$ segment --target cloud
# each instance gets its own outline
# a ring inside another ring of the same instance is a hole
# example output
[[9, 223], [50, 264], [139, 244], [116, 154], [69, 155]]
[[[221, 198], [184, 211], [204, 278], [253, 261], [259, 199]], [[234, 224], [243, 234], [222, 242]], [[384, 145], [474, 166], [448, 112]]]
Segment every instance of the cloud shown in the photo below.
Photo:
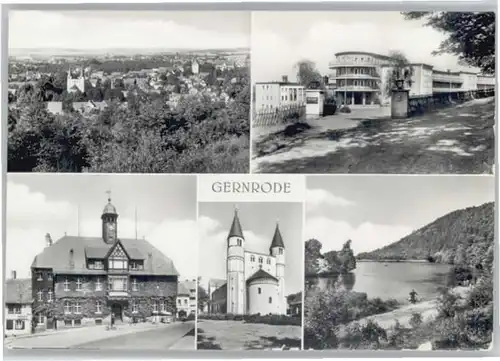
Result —
[[174, 22], [156, 18], [138, 16], [134, 18], [112, 14], [107, 18], [97, 17], [79, 17], [62, 13], [42, 11], [18, 11], [11, 14], [9, 20], [9, 48], [63, 48], [76, 49], [135, 48], [217, 48], [248, 47], [250, 35], [234, 32], [222, 32], [182, 25]]
[[306, 193], [306, 200], [307, 210], [310, 211], [314, 210], [323, 205], [333, 207], [344, 207], [353, 206], [356, 204], [349, 200], [333, 194], [323, 189], [308, 189]]
[[354, 227], [350, 224], [344, 221], [332, 220], [325, 217], [313, 217], [306, 220], [306, 240], [313, 238], [317, 239], [323, 244], [323, 251], [339, 250], [348, 239], [352, 240], [352, 247], [355, 254], [363, 252], [371, 251], [397, 241], [403, 237], [411, 233], [414, 229], [405, 225], [386, 225], [367, 222], [362, 223]]
[[[45, 244], [45, 235], [49, 230], [54, 242], [66, 234], [71, 235], [77, 235], [79, 230], [80, 236], [97, 237], [101, 235], [101, 222], [100, 217], [82, 218], [78, 227], [76, 217], [76, 208], [67, 202], [51, 201], [44, 194], [33, 192], [25, 185], [9, 182], [7, 197], [7, 216], [6, 269], [9, 275], [11, 270], [16, 270], [19, 277], [29, 277], [31, 264], [35, 256], [44, 250]], [[193, 279], [197, 277], [197, 270], [196, 266], [198, 238], [197, 225], [196, 220], [176, 220], [166, 219], [158, 222], [140, 221], [136, 223], [134, 219], [120, 217], [118, 221], [118, 236], [122, 238], [135, 238], [137, 228], [137, 237], [144, 237], [159, 250], [172, 260], [180, 274], [180, 279]]]

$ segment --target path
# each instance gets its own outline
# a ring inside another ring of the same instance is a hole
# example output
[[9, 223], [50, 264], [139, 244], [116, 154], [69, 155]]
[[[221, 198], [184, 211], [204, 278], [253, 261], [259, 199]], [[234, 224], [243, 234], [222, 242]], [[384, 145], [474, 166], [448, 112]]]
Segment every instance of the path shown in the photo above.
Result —
[[447, 108], [421, 116], [402, 120], [395, 120], [375, 114], [363, 113], [356, 109], [347, 117], [332, 116], [322, 125], [317, 124], [321, 119], [314, 123], [312, 128], [292, 136], [285, 136], [279, 133], [257, 141], [253, 148], [256, 155], [252, 161], [252, 171], [264, 173], [444, 173], [471, 174], [491, 174], [494, 161], [494, 132], [493, 128], [495, 109], [494, 97], [472, 101]]
[[[154, 334], [163, 335], [165, 332], [178, 335], [177, 340], [179, 340], [189, 331], [189, 327], [194, 328], [193, 323], [187, 324], [178, 323], [168, 324], [156, 324], [144, 323], [142, 324], [136, 324], [132, 325], [126, 324], [117, 325], [116, 329], [108, 330], [106, 325], [98, 326], [92, 326], [69, 329], [63, 329], [51, 332], [45, 332], [24, 337], [6, 339], [5, 346], [9, 348], [75, 348], [85, 344], [90, 345], [95, 342], [102, 342], [106, 343], [108, 339], [119, 338], [110, 344], [118, 343], [121, 337], [133, 339], [137, 335], [144, 332], [151, 337]], [[182, 333], [187, 326], [188, 328], [187, 332]]]

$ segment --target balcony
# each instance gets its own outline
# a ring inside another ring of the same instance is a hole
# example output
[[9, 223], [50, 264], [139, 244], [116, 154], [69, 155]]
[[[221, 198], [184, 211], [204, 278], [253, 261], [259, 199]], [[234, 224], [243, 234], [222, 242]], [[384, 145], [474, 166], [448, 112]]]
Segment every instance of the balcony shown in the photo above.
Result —
[[451, 75], [437, 74], [433, 74], [432, 76], [432, 80], [435, 82], [449, 82], [453, 83], [462, 84], [463, 82], [463, 80], [457, 75]]
[[357, 79], [376, 80], [380, 80], [380, 76], [376, 75], [366, 74], [361, 74], [350, 73], [346, 74], [341, 74], [333, 76], [332, 75], [332, 79], [338, 80], [343, 79]]
[[113, 299], [117, 299], [115, 300], [121, 299], [125, 299], [129, 298], [129, 291], [127, 290], [108, 290], [107, 293], [108, 298]]
[[383, 63], [377, 63], [365, 61], [361, 62], [361, 61], [357, 62], [353, 61], [333, 61], [329, 63], [329, 67], [330, 69], [334, 68], [353, 67], [358, 68], [362, 67], [375, 68], [379, 66], [383, 65]]
[[350, 92], [352, 91], [357, 92], [355, 91], [361, 92], [359, 91], [366, 92], [376, 92], [380, 90], [378, 87], [365, 86], [361, 86], [357, 85], [356, 86], [352, 85], [348, 85], [346, 86], [341, 86], [335, 89], [336, 92]]

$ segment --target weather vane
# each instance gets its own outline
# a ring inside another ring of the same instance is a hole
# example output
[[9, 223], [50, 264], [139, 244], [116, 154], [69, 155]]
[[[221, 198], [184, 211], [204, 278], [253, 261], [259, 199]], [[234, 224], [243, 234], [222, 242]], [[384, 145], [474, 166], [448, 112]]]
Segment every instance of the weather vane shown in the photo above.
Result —
[[111, 199], [111, 190], [108, 190], [105, 192], [108, 196], [108, 200], [110, 203]]

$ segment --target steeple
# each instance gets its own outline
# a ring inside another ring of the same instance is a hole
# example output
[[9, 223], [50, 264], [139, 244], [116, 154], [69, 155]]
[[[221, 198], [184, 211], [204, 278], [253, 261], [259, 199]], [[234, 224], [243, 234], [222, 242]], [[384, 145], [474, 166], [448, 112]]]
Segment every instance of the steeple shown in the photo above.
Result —
[[279, 224], [277, 221], [275, 231], [270, 248], [271, 249], [275, 247], [278, 247], [285, 248], [284, 244], [279, 228]]
[[111, 204], [111, 192], [107, 190], [108, 196], [108, 202], [105, 206], [101, 217], [102, 221], [102, 235], [104, 242], [108, 244], [112, 244], [116, 241], [117, 237], [117, 221], [118, 215], [115, 206]]
[[234, 216], [233, 220], [228, 236], [228, 238], [233, 237], [237, 237], [244, 238], [241, 225], [239, 220], [237, 207], [235, 207]]

